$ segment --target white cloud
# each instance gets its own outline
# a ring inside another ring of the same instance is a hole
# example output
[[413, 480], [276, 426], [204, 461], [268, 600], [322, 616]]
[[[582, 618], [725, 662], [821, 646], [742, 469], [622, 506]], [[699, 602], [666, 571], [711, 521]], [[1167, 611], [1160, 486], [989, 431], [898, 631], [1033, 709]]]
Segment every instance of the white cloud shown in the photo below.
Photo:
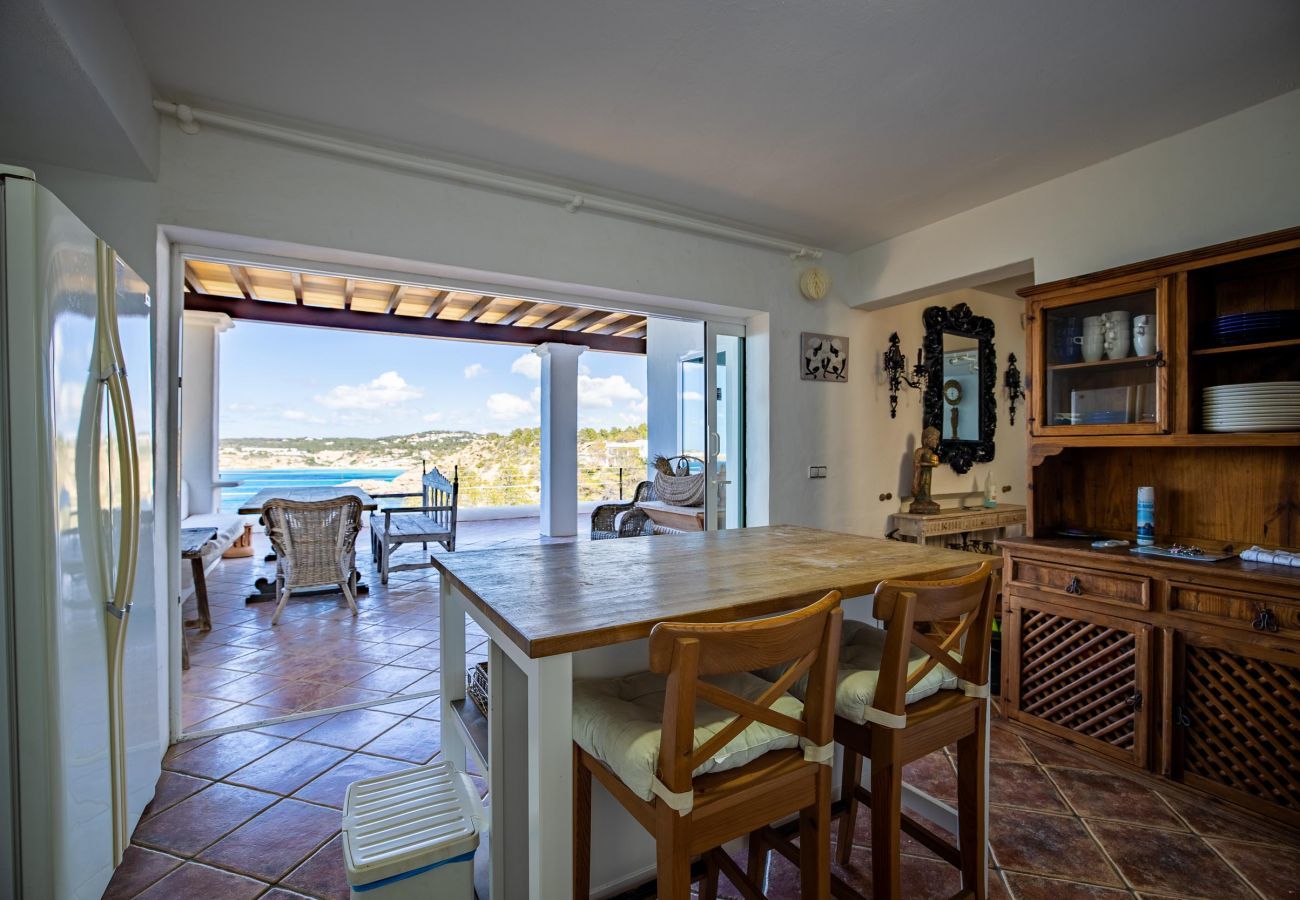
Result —
[[487, 369], [481, 364], [475, 363], [465, 367], [464, 372], [465, 380], [473, 379], [485, 373]]
[[431, 412], [423, 415], [423, 421], [431, 423], [436, 423], [442, 420], [443, 416], [443, 412]]
[[530, 392], [530, 398], [533, 404], [540, 407], [541, 401], [541, 389], [539, 385]]
[[616, 401], [641, 402], [644, 398], [642, 392], [625, 379], [622, 375], [613, 375], [606, 377], [595, 377], [579, 374], [578, 379], [578, 387], [579, 405], [591, 408], [611, 408]]
[[647, 414], [648, 408], [648, 398], [642, 398], [640, 401], [629, 404], [629, 409], [643, 417]]
[[536, 411], [532, 403], [524, 398], [514, 394], [504, 392], [491, 394], [487, 399], [485, 404], [489, 414], [493, 419], [504, 421], [512, 421], [536, 417]]
[[530, 351], [514, 360], [511, 366], [511, 372], [535, 380], [540, 379], [541, 365], [541, 358]]
[[387, 371], [369, 382], [357, 385], [338, 385], [326, 393], [315, 397], [316, 402], [333, 409], [376, 410], [390, 408], [423, 396], [423, 390], [409, 384], [395, 371]]
[[295, 409], [287, 409], [280, 412], [280, 417], [286, 420], [292, 421], [305, 422], [315, 424], [324, 424], [325, 420], [319, 417], [309, 414], [303, 410]]
[[701, 401], [704, 399], [703, 394], [695, 391], [687, 391], [682, 394], [682, 399], [690, 401]]

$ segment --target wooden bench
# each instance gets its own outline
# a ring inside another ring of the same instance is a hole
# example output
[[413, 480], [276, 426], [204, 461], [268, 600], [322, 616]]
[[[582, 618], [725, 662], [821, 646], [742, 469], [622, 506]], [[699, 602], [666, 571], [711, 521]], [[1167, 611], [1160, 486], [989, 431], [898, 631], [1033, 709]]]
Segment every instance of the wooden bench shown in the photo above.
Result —
[[420, 497], [422, 505], [411, 507], [381, 507], [370, 516], [372, 550], [380, 569], [381, 583], [387, 585], [390, 572], [432, 567], [432, 556], [426, 561], [397, 564], [391, 564], [391, 554], [403, 544], [418, 543], [427, 551], [429, 543], [437, 543], [454, 553], [457, 522], [458, 466], [449, 482], [436, 468], [422, 475], [422, 490], [418, 492], [371, 495], [377, 500]]

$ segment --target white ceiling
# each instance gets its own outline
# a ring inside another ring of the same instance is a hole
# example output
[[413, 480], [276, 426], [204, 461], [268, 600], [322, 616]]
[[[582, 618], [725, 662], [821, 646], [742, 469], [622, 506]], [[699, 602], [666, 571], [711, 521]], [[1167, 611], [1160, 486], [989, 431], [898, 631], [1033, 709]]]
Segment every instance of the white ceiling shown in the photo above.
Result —
[[376, 143], [430, 151], [570, 183], [645, 197], [837, 249], [862, 247], [1300, 87], [1300, 2], [1285, 0], [562, 0], [480, 0], [468, 2], [320, 0], [117, 0], [159, 95], [215, 108], [286, 118]]

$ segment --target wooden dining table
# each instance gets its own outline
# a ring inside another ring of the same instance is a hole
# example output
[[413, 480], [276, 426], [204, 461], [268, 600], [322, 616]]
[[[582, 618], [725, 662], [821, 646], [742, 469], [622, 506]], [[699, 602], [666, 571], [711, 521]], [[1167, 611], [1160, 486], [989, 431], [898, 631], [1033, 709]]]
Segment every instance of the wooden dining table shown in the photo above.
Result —
[[[303, 502], [314, 502], [352, 496], [361, 501], [363, 511], [376, 511], [379, 503], [365, 491], [360, 488], [349, 486], [305, 486], [301, 487], [271, 487], [260, 490], [237, 509], [238, 515], [262, 515], [266, 504], [275, 499]], [[254, 583], [254, 592], [246, 597], [245, 603], [269, 602], [278, 600], [273, 579], [258, 577]], [[337, 588], [327, 587], [299, 591], [300, 595], [334, 592]], [[368, 585], [357, 579], [355, 590], [358, 594], [368, 593]], [[265, 562], [272, 562], [277, 558], [272, 552], [265, 557]]]
[[[463, 768], [472, 760], [488, 780], [490, 815], [487, 890], [492, 898], [572, 898], [573, 887], [572, 687], [575, 678], [616, 676], [648, 668], [647, 636], [662, 621], [727, 622], [777, 613], [804, 606], [835, 588], [843, 593], [848, 618], [870, 619], [872, 592], [880, 581], [892, 578], [926, 578], [988, 559], [964, 552], [793, 526], [765, 527], [608, 541], [553, 544], [439, 555], [433, 560], [441, 575], [440, 603], [442, 744], [444, 756]], [[598, 893], [623, 891], [654, 877], [654, 848], [647, 835], [611, 798], [598, 791], [593, 794], [592, 887]], [[466, 697], [466, 615], [489, 637], [489, 706], [486, 719]], [[905, 789], [905, 806], [956, 834], [955, 810], [911, 787]]]

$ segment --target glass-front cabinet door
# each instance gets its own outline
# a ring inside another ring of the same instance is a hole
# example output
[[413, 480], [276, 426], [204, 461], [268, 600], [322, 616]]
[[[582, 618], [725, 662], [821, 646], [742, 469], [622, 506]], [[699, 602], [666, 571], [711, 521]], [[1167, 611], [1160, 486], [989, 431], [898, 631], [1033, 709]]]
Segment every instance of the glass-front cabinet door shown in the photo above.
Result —
[[1129, 433], [1155, 433], [1168, 431], [1166, 347], [1169, 339], [1168, 290], [1162, 278], [1040, 302], [1033, 309], [1036, 338], [1033, 381], [1030, 386], [1034, 407], [1032, 430], [1037, 435]]

